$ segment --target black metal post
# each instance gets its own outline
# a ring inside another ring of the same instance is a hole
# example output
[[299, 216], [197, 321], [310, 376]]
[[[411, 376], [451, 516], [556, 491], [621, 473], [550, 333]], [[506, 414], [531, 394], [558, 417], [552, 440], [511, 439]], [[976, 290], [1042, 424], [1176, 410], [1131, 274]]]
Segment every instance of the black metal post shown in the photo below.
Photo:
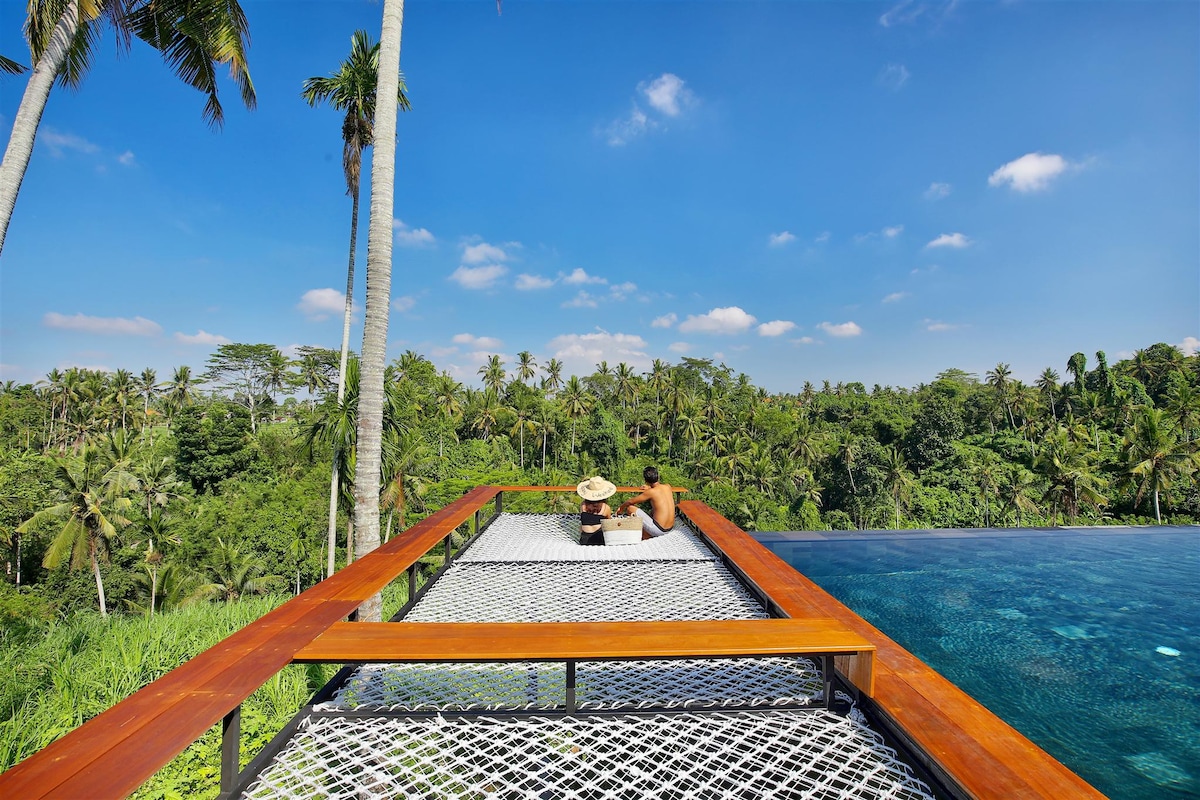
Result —
[[222, 723], [221, 763], [221, 797], [228, 797], [233, 790], [240, 770], [240, 736], [241, 704], [224, 716]]
[[498, 492], [495, 499], [495, 512], [498, 517], [503, 511], [503, 500], [504, 492]]
[[411, 600], [415, 597], [418, 590], [417, 583], [417, 577], [418, 573], [417, 568], [417, 563], [415, 562], [409, 566], [407, 571], [408, 581], [408, 599]]
[[566, 662], [566, 688], [565, 692], [566, 710], [566, 714], [574, 714], [576, 710], [576, 663], [573, 659]]

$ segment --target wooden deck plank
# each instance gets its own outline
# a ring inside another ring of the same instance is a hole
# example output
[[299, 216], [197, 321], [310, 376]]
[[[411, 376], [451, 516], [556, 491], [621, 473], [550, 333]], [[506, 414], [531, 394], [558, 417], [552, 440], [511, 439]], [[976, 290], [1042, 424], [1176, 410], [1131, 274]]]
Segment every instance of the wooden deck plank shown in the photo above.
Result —
[[831, 616], [876, 645], [874, 668], [875, 691], [872, 698], [879, 709], [937, 763], [947, 776], [972, 798], [1104, 798], [1096, 789], [975, 700], [749, 536], [707, 506], [696, 501], [680, 501], [680, 509], [712, 543], [736, 561], [747, 577], [768, 592], [783, 612], [794, 617]]
[[787, 654], [874, 653], [874, 645], [832, 618], [810, 619], [536, 623], [339, 623], [294, 654], [296, 662], [324, 662], [477, 661], [481, 662], [578, 659], [594, 660], [648, 657], [708, 657]]

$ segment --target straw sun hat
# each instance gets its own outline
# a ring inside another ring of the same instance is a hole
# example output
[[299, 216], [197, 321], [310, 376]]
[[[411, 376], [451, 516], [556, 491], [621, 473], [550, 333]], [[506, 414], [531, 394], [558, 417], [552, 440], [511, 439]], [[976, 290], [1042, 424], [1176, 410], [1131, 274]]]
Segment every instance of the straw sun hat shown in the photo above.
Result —
[[616, 491], [615, 485], [599, 476], [595, 476], [580, 483], [577, 487], [577, 492], [584, 500], [593, 501], [603, 500], [613, 495]]

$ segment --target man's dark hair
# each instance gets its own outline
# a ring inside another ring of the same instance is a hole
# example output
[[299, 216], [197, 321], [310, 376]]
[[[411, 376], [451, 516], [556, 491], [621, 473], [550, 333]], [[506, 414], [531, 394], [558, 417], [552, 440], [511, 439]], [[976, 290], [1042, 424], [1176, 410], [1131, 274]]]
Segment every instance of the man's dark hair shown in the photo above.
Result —
[[652, 485], [658, 483], [660, 479], [659, 471], [655, 466], [649, 466], [644, 469], [643, 476], [646, 483]]

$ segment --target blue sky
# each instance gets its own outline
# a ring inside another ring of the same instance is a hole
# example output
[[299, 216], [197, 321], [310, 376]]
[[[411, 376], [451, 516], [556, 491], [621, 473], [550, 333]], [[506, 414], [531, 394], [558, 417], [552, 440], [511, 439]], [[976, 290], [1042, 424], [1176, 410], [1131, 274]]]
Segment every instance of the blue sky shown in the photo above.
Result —
[[[1077, 351], [1106, 350], [1111, 361], [1160, 340], [1195, 349], [1200, 330], [1200, 5], [1192, 2], [694, 2], [504, 2], [416, 2], [407, 3], [401, 59], [414, 109], [400, 118], [389, 358], [413, 348], [468, 383], [488, 353], [560, 358], [570, 373], [589, 374], [600, 359], [647, 369], [652, 359], [715, 358], [772, 391], [798, 391], [807, 379], [915, 386], [951, 366], [980, 374], [1003, 360], [1025, 381]], [[55, 367], [199, 369], [221, 341], [339, 347], [350, 210], [340, 166], [340, 113], [301, 101], [301, 81], [336, 70], [357, 27], [379, 37], [381, 4], [362, 1], [288, 3], [242, 0], [253, 32], [249, 58], [260, 106], [248, 113], [224, 83], [225, 128], [215, 133], [200, 119], [203, 101], [139, 42], [121, 58], [109, 33], [80, 92], [53, 91], [0, 261], [0, 378], [34, 382]], [[24, 3], [0, 0], [0, 53], [28, 62], [20, 32]], [[368, 181], [364, 194], [353, 349], [361, 345]], [[0, 122], [9, 130], [25, 80], [0, 76]]]

